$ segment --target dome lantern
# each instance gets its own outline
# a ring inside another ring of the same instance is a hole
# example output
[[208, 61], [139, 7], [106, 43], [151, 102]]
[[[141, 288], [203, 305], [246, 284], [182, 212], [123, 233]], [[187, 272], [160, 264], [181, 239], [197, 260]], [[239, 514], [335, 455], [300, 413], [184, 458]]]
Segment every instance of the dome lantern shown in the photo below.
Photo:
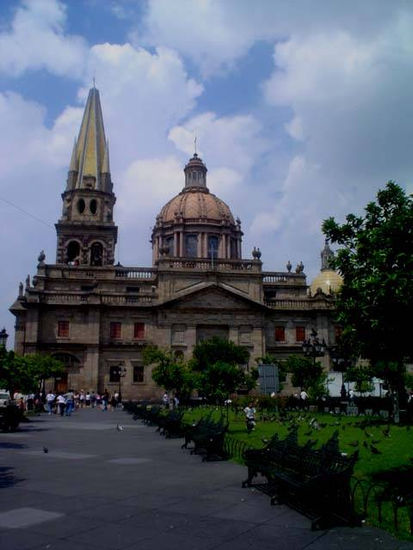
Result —
[[186, 165], [184, 169], [185, 177], [185, 186], [183, 190], [185, 192], [194, 189], [205, 189], [205, 191], [209, 191], [206, 184], [206, 179], [207, 169], [201, 158], [195, 152], [193, 156]]

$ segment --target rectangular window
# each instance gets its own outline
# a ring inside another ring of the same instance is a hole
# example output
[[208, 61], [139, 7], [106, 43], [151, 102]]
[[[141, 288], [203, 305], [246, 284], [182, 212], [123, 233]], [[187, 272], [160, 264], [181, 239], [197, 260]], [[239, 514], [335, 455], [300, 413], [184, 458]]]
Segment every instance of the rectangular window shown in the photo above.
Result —
[[145, 337], [145, 324], [141, 322], [135, 322], [134, 325], [134, 338], [137, 339], [144, 339]]
[[110, 338], [115, 339], [120, 339], [121, 337], [121, 323], [119, 322], [111, 322], [110, 325]]
[[279, 342], [284, 342], [285, 340], [285, 327], [283, 326], [276, 326], [275, 329], [275, 340]]
[[112, 382], [119, 382], [120, 376], [119, 374], [120, 370], [119, 371], [120, 367], [118, 366], [111, 366], [109, 372], [109, 381]]
[[335, 337], [335, 341], [337, 344], [340, 340], [342, 336], [342, 327], [337, 325], [334, 326]]
[[144, 367], [142, 366], [134, 366], [133, 369], [133, 382], [136, 383], [143, 383], [144, 381]]
[[58, 337], [69, 337], [69, 321], [58, 321]]
[[296, 329], [296, 342], [303, 342], [305, 339], [305, 327], [301, 326], [297, 326]]

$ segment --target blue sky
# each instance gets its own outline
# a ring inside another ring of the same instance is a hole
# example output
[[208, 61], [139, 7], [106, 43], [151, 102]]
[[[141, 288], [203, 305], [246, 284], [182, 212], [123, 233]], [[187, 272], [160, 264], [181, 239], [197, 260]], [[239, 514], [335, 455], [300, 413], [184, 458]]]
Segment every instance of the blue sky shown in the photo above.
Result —
[[161, 206], [183, 188], [183, 166], [193, 151], [193, 138], [197, 134], [198, 150], [208, 167], [208, 188], [229, 204], [234, 215], [241, 218], [244, 235], [243, 256], [249, 258], [254, 245], [260, 247], [265, 270], [283, 271], [288, 260], [294, 265], [302, 261], [310, 283], [320, 269], [321, 221], [332, 215], [341, 222], [349, 212], [359, 212], [391, 178], [412, 193], [413, 101], [413, 4], [406, 0], [347, 0], [136, 0], [3, 0], [0, 4], [0, 116], [0, 204], [2, 279], [0, 298], [0, 326], [13, 333], [13, 318], [7, 309], [17, 296], [19, 281], [35, 273], [38, 253], [44, 248], [48, 264], [55, 261], [56, 239], [54, 225], [60, 216], [61, 202], [73, 141], [78, 131], [86, 94], [95, 76], [101, 97], [116, 195], [115, 220], [119, 227], [117, 258], [125, 265], [151, 265], [150, 232]]

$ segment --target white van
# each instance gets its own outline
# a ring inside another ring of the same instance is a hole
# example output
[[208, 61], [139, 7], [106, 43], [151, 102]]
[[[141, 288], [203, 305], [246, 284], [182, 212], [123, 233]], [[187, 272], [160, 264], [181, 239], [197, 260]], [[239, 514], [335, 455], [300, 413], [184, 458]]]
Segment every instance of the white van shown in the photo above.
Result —
[[0, 389], [0, 408], [2, 408], [6, 407], [11, 404], [12, 401], [11, 400], [10, 394], [7, 390], [3, 389]]

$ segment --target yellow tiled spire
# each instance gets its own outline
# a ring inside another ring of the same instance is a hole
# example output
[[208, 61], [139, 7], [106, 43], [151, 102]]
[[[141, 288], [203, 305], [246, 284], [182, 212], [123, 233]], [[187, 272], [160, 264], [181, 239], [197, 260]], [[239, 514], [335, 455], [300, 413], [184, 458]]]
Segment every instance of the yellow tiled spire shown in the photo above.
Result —
[[77, 172], [74, 188], [90, 188], [105, 191], [105, 182], [106, 178], [102, 178], [102, 173], [107, 173], [109, 165], [109, 153], [107, 149], [99, 91], [94, 87], [90, 89], [77, 141], [72, 156], [70, 170]]

